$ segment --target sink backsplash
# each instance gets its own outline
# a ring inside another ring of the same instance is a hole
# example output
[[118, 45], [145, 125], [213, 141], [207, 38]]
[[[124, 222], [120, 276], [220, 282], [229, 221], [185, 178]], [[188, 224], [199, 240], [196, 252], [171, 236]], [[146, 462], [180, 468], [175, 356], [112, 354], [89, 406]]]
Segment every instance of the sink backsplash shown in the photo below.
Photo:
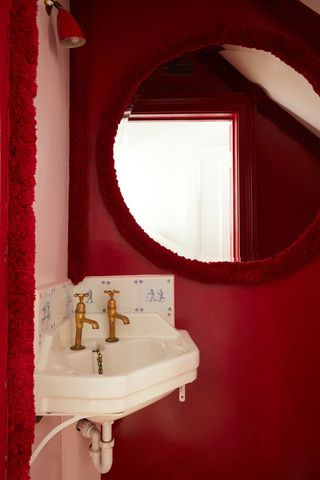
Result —
[[39, 349], [41, 346], [44, 336], [49, 333], [67, 317], [71, 316], [73, 307], [72, 300], [72, 296], [73, 286], [70, 280], [62, 283], [53, 285], [45, 288], [36, 290], [34, 309], [34, 347], [35, 359], [37, 360]]
[[[97, 277], [87, 277], [80, 283], [74, 287], [74, 292], [85, 292], [90, 295], [85, 300], [87, 314], [106, 312], [106, 303], [109, 298], [104, 292], [104, 290], [120, 290], [119, 294], [115, 296], [119, 313], [145, 313], [152, 312], [163, 313], [171, 324], [174, 325], [174, 276], [162, 276], [144, 275], [142, 276], [119, 276]], [[74, 299], [74, 307], [78, 299]]]
[[87, 314], [90, 319], [90, 314], [106, 312], [106, 303], [109, 296], [105, 294], [103, 290], [120, 290], [119, 294], [115, 296], [119, 313], [161, 313], [173, 327], [175, 323], [174, 294], [174, 275], [134, 275], [130, 276], [97, 276], [87, 277], [77, 285], [73, 285], [70, 281], [50, 286], [36, 291], [35, 310], [35, 332], [34, 347], [36, 360], [44, 335], [48, 334], [62, 321], [73, 314], [77, 300], [73, 293], [87, 293], [90, 295], [85, 300]]

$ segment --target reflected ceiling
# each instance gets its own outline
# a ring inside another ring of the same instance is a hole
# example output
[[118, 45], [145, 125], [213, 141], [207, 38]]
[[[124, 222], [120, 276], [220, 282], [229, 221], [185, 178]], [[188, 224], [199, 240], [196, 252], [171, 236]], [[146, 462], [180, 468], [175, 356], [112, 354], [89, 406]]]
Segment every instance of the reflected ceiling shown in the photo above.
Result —
[[250, 81], [257, 84], [262, 87], [266, 94], [288, 112], [315, 134], [320, 137], [320, 98], [314, 91], [311, 85], [302, 75], [270, 53], [265, 51], [233, 45], [224, 45], [220, 55], [239, 71], [243, 75]]

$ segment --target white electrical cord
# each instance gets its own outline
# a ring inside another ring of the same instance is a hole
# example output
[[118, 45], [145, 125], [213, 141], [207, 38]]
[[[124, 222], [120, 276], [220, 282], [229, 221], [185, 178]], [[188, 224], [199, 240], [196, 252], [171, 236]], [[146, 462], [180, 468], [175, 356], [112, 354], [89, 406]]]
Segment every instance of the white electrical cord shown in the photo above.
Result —
[[83, 415], [79, 416], [75, 416], [70, 419], [67, 420], [60, 424], [49, 432], [39, 444], [32, 454], [30, 461], [30, 466], [33, 463], [43, 448], [49, 441], [50, 439], [62, 430], [68, 426], [78, 421], [83, 418]]

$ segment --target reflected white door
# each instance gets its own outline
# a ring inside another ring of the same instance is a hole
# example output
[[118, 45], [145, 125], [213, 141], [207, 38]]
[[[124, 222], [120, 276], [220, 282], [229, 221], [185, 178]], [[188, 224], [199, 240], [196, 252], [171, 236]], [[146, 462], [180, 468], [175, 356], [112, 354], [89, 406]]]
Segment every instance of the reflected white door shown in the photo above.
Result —
[[233, 129], [232, 120], [146, 120], [132, 121], [124, 119], [119, 126], [114, 149], [115, 166], [120, 189], [126, 204], [139, 225], [149, 236], [162, 245], [176, 253], [187, 258], [203, 261], [233, 261], [233, 150], [232, 145]]

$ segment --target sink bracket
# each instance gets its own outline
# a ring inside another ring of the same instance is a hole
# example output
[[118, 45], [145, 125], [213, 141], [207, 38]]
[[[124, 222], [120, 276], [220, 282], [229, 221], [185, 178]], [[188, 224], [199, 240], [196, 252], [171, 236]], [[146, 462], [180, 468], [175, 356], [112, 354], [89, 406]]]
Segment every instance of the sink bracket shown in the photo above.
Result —
[[181, 402], [185, 402], [186, 397], [185, 392], [185, 385], [183, 385], [179, 387], [179, 401]]

